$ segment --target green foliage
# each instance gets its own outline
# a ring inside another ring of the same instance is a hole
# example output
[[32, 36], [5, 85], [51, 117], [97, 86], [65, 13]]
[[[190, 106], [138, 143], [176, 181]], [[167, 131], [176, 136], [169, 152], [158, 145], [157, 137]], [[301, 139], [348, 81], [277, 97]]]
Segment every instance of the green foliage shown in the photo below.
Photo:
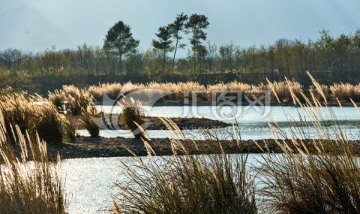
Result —
[[[121, 21], [118, 21], [112, 28], [110, 28], [106, 36], [104, 44], [104, 49], [107, 53], [114, 54], [114, 53], [119, 56], [120, 60], [120, 64], [121, 66], [123, 54], [124, 55], [134, 52], [136, 47], [139, 45], [139, 41], [134, 39], [132, 35], [130, 26], [125, 24]], [[120, 71], [122, 71], [122, 67], [120, 67]]]
[[[360, 30], [353, 34], [334, 37], [327, 31], [321, 31], [319, 40], [311, 41], [280, 39], [273, 44], [249, 47], [245, 48], [235, 44], [221, 45], [217, 46], [209, 42], [207, 46], [201, 43], [207, 38], [205, 30], [209, 25], [206, 16], [194, 14], [189, 17], [182, 13], [177, 16], [175, 21], [164, 27], [157, 33], [166, 40], [157, 40], [159, 49], [142, 51], [136, 50], [139, 42], [133, 38], [130, 27], [122, 22], [116, 23], [108, 32], [103, 47], [91, 47], [85, 44], [80, 46], [75, 50], [58, 50], [53, 48], [37, 53], [25, 54], [15, 49], [0, 51], [0, 87], [5, 88], [9, 86], [15, 90], [25, 90], [45, 95], [48, 90], [58, 89], [63, 85], [75, 84], [80, 87], [107, 82], [120, 81], [146, 82], [155, 81], [167, 82], [170, 78], [174, 81], [198, 81], [204, 84], [214, 84], [222, 81], [229, 82], [234, 80], [255, 84], [265, 82], [267, 77], [270, 81], [281, 81], [285, 75], [290, 79], [296, 79], [305, 86], [311, 85], [311, 81], [306, 76], [306, 71], [310, 70], [322, 84], [343, 83], [359, 84], [360, 78]], [[187, 44], [181, 44], [186, 31], [189, 36], [188, 56], [175, 59], [178, 49]], [[174, 43], [171, 72], [164, 72], [167, 60], [166, 55], [173, 49], [166, 47], [172, 39]], [[167, 45], [161, 47], [162, 42]]]
[[180, 40], [184, 37], [181, 36], [181, 32], [183, 32], [187, 21], [188, 21], [188, 16], [181, 13], [182, 14], [178, 14], [174, 22], [168, 25], [169, 29], [171, 30], [172, 36], [175, 40], [176, 41], [175, 44], [174, 53], [172, 63], [172, 72], [174, 72], [175, 60], [178, 47], [183, 48], [185, 47], [184, 44], [180, 44], [180, 47], [179, 44]]
[[[210, 24], [207, 20], [208, 18], [204, 15], [192, 14], [189, 19], [186, 25], [186, 28], [190, 30], [192, 34], [191, 38], [190, 39], [190, 44], [192, 45], [193, 55], [193, 72], [196, 72], [196, 58], [199, 62], [199, 59], [203, 58], [206, 53], [206, 49], [205, 47], [201, 45], [201, 40], [206, 40], [207, 36], [207, 35], [204, 31], [209, 25]], [[200, 70], [201, 72], [201, 68], [200, 66]]]
[[192, 36], [190, 39], [190, 43], [194, 49], [199, 45], [201, 44], [201, 40], [206, 40], [207, 36], [207, 35], [203, 30], [207, 28], [208, 27], [210, 23], [206, 20], [209, 19], [204, 15], [192, 14], [189, 19], [186, 25], [186, 28], [190, 30], [192, 34]]
[[159, 32], [155, 34], [158, 38], [158, 40], [154, 40], [152, 41], [154, 48], [163, 51], [163, 73], [165, 73], [166, 65], [166, 54], [172, 47], [171, 45], [173, 41], [171, 39], [171, 29], [168, 27], [160, 27], [159, 30]]

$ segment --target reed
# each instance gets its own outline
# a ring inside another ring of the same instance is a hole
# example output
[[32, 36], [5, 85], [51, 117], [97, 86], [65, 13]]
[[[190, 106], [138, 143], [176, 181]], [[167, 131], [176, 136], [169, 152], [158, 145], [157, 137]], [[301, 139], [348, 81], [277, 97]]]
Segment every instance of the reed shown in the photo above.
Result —
[[104, 84], [100, 84], [97, 86], [91, 86], [87, 89], [92, 96], [93, 96], [95, 100], [100, 101], [104, 98], [104, 95], [106, 95], [110, 98], [112, 99], [116, 99], [119, 96], [122, 89], [122, 85], [119, 83], [106, 83]]
[[[279, 213], [360, 213], [360, 171], [358, 167], [357, 158], [351, 150], [351, 146], [347, 137], [337, 122], [335, 115], [327, 105], [325, 94], [318, 83], [313, 79], [315, 87], [319, 90], [318, 94], [322, 95], [324, 101], [321, 101], [311, 93], [309, 97], [301, 93], [302, 98], [306, 103], [301, 102], [299, 97], [292, 92], [293, 102], [300, 107], [299, 114], [301, 119], [295, 123], [289, 118], [288, 120], [293, 123], [290, 130], [286, 133], [277, 126], [276, 122], [272, 123], [271, 128], [276, 139], [277, 145], [282, 149], [282, 154], [276, 155], [269, 153], [263, 155], [263, 165], [258, 171], [264, 187], [261, 192], [265, 198], [266, 212]], [[306, 129], [310, 126], [317, 130], [311, 137], [311, 145], [307, 144], [309, 137], [306, 133]], [[324, 119], [331, 119], [333, 127], [324, 127], [321, 122]], [[291, 139], [290, 143], [278, 137], [280, 136]], [[287, 85], [291, 90], [291, 84]], [[308, 120], [312, 121], [309, 126]]]
[[45, 141], [41, 141], [39, 137], [31, 138], [29, 132], [23, 133], [18, 125], [6, 125], [4, 115], [0, 111], [0, 159], [2, 163], [0, 165], [0, 213], [26, 213], [35, 214], [39, 213], [52, 214], [61, 214], [66, 213], [67, 205], [65, 195], [63, 191], [62, 180], [59, 170], [60, 164], [60, 157], [53, 163], [48, 162], [46, 145]]
[[293, 96], [292, 94], [296, 95], [297, 96], [301, 99], [302, 99], [301, 93], [303, 92], [301, 84], [295, 81], [285, 80], [287, 81], [273, 82], [268, 81], [267, 89], [271, 91], [271, 96], [273, 100], [277, 100], [280, 103], [287, 103], [291, 102]]
[[[210, 101], [211, 93], [222, 91], [239, 91], [245, 94], [256, 94], [258, 91], [265, 90], [275, 91], [277, 93], [271, 93], [272, 100], [276, 103], [279, 99], [283, 104], [288, 104], [292, 102], [292, 98], [289, 87], [291, 87], [293, 92], [299, 99], [303, 99], [301, 93], [307, 93], [308, 97], [311, 91], [321, 101], [323, 101], [323, 96], [318, 94], [318, 90], [313, 87], [305, 88], [298, 82], [294, 80], [285, 80], [287, 81], [269, 82], [266, 84], [261, 83], [257, 85], [253, 85], [235, 81], [227, 83], [219, 83], [205, 86], [196, 82], [161, 83], [153, 82], [146, 84], [136, 84], [129, 82], [123, 84], [117, 83], [111, 83], [101, 84], [83, 89], [79, 89], [72, 85], [68, 86], [63, 86], [62, 90], [49, 93], [49, 99], [60, 109], [60, 102], [67, 101], [74, 113], [79, 114], [80, 108], [77, 100], [83, 99], [88, 101], [82, 104], [91, 105], [90, 103], [95, 101], [102, 102], [105, 95], [114, 101], [123, 95], [133, 96], [135, 100], [144, 97], [157, 98], [163, 95], [167, 95], [167, 99], [178, 101], [184, 99], [184, 93], [198, 93], [201, 97], [201, 101]], [[342, 102], [346, 102], [350, 103], [350, 98], [356, 102], [360, 102], [360, 84], [356, 85], [352, 85], [347, 83], [341, 83], [328, 86], [324, 85], [319, 85], [326, 96], [326, 100], [336, 104], [336, 97]]]

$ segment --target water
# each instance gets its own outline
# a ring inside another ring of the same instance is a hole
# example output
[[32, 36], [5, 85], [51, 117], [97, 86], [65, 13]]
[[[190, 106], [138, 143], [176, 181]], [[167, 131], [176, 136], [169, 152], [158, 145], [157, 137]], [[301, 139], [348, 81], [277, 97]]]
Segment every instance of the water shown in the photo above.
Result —
[[[308, 121], [310, 127], [313, 120], [303, 109], [289, 106], [284, 107], [278, 106], [254, 107], [244, 107], [240, 106], [236, 107], [202, 106], [153, 106], [155, 107], [144, 106], [144, 115], [157, 117], [157, 116], [173, 118], [175, 117], [196, 118], [205, 118], [222, 121], [228, 123], [230, 127], [224, 128], [214, 128], [211, 132], [221, 133], [220, 138], [228, 139], [232, 138], [233, 129], [232, 125], [237, 123], [241, 139], [246, 140], [270, 139], [274, 137], [268, 125], [268, 122], [276, 122], [284, 133], [291, 131], [290, 127], [293, 126], [289, 121], [300, 121], [300, 119]], [[339, 123], [341, 128], [348, 138], [353, 140], [360, 139], [360, 133], [359, 129], [360, 123], [360, 115], [356, 108], [352, 107], [333, 107], [319, 111], [320, 119], [324, 126], [328, 128], [330, 133], [335, 133], [335, 128], [331, 122], [335, 118]], [[132, 133], [126, 130], [100, 130], [100, 136], [111, 138], [112, 137], [118, 137], [133, 138]], [[204, 130], [190, 129], [184, 131], [185, 137], [197, 140], [205, 139]], [[303, 129], [305, 133], [296, 132], [300, 137], [309, 138], [318, 138], [316, 129], [309, 127]], [[117, 114], [123, 110], [118, 106], [96, 106], [101, 112]], [[148, 135], [152, 138], [167, 138], [170, 132], [161, 130], [149, 130]], [[77, 133], [83, 136], [90, 136], [86, 130], [78, 130]], [[287, 136], [280, 136], [279, 137], [284, 138]]]
[[[217, 106], [154, 106], [144, 106], [143, 108], [145, 115], [149, 116], [175, 118], [173, 117], [198, 118], [205, 118], [232, 123], [236, 121], [241, 124], [260, 122], [265, 122], [273, 120], [279, 122], [286, 122], [288, 117], [295, 120], [299, 120], [299, 113], [304, 115], [304, 111], [300, 108], [289, 106], [274, 106], [256, 107], [236, 106], [234, 107], [224, 106], [225, 107]], [[328, 109], [332, 109], [338, 120], [360, 120], [360, 115], [356, 108], [352, 107], [332, 107]], [[97, 106], [97, 109], [106, 113], [110, 113], [117, 114], [121, 112], [122, 108], [118, 106]], [[330, 110], [324, 109], [327, 117], [327, 119], [330, 119]]]
[[[81, 214], [85, 213], [89, 214], [96, 213], [109, 213], [105, 210], [112, 204], [111, 194], [115, 194], [116, 195], [118, 191], [114, 186], [114, 182], [121, 182], [126, 181], [125, 171], [121, 166], [121, 162], [128, 164], [133, 164], [136, 160], [132, 157], [118, 157], [114, 158], [98, 158], [76, 159], [68, 159], [62, 161], [62, 169], [63, 175], [66, 179], [65, 184], [65, 188], [69, 201], [69, 214]], [[248, 166], [260, 166], [256, 159], [261, 159], [259, 154], [249, 154]], [[145, 163], [153, 159], [157, 159], [160, 157], [143, 157]]]

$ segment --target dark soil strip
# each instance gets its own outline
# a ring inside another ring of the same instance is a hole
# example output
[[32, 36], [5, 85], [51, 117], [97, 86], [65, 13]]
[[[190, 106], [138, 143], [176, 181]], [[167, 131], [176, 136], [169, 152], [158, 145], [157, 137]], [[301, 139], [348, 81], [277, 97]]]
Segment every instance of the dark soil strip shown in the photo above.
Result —
[[[138, 156], [147, 156], [147, 151], [142, 141], [137, 139], [113, 138], [105, 138], [99, 137], [95, 138], [85, 137], [78, 137], [75, 142], [56, 147], [48, 146], [48, 156], [54, 159], [58, 153], [62, 159], [75, 158], [109, 157], [134, 156], [128, 151], [129, 149]], [[212, 140], [196, 141], [196, 142], [189, 140], [183, 141], [183, 145], [185, 146], [187, 151], [191, 154], [210, 154], [219, 153], [220, 151], [219, 142], [226, 153], [262, 153], [268, 149], [270, 152], [281, 153], [281, 150], [274, 140], [270, 139], [271, 140], [260, 140], [254, 141], [250, 140], [237, 142], [235, 141], [218, 141]], [[157, 155], [172, 155], [173, 153], [169, 139], [152, 139], [149, 143]], [[360, 155], [360, 148], [358, 140], [350, 143], [352, 149], [356, 154]], [[312, 145], [312, 140], [305, 140], [306, 143], [310, 151], [316, 152]], [[177, 154], [184, 154], [184, 151], [177, 151]], [[333, 142], [324, 142], [330, 145]]]

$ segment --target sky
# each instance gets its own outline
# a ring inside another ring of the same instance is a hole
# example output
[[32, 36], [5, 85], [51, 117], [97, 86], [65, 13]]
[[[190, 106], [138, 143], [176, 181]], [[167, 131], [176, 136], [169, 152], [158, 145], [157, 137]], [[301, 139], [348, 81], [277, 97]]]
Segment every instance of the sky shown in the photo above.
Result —
[[210, 27], [206, 30], [209, 42], [219, 45], [232, 43], [245, 47], [253, 45], [269, 45], [281, 38], [306, 40], [319, 38], [319, 31], [327, 29], [333, 37], [342, 34], [351, 34], [360, 28], [360, 0], [236, 0], [224, 0], [220, 1], [210, 0], [110, 0], [103, 1], [97, 0], [0, 0], [0, 50], [8, 48], [16, 48], [25, 51], [40, 51], [54, 47], [58, 49], [69, 48], [73, 49], [80, 45], [85, 43], [91, 46], [102, 46], [106, 34], [110, 27], [120, 20], [131, 26], [134, 37], [140, 40], [140, 49], [145, 50], [151, 47], [151, 42], [160, 26], [166, 25], [174, 21], [176, 15], [183, 12], [190, 15], [194, 13], [206, 15], [210, 23]]

